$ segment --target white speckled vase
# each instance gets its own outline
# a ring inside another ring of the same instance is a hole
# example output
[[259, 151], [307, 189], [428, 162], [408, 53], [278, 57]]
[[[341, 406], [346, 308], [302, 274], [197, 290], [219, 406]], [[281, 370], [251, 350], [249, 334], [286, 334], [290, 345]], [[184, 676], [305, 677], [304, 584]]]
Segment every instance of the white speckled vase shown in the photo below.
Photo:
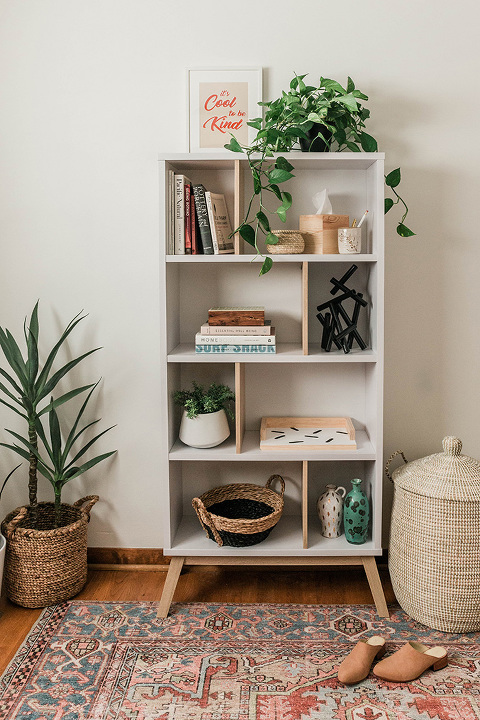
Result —
[[318, 499], [317, 504], [317, 511], [322, 527], [322, 536], [329, 538], [334, 538], [339, 537], [342, 533], [343, 502], [346, 492], [345, 488], [341, 486], [337, 486], [333, 484], [328, 484], [325, 491]]

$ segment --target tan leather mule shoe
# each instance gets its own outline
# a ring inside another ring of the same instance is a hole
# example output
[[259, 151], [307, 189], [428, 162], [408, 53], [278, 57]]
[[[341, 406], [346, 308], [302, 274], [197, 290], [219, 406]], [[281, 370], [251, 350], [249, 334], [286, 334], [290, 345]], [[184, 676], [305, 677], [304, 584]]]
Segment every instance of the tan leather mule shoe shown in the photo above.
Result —
[[374, 675], [385, 680], [393, 682], [407, 682], [416, 679], [426, 670], [430, 668], [436, 671], [446, 667], [448, 663], [447, 651], [445, 648], [438, 646], [430, 648], [418, 642], [408, 642], [399, 650], [392, 655], [378, 663], [373, 670]]
[[371, 665], [375, 658], [379, 658], [383, 656], [385, 652], [385, 639], [380, 636], [372, 636], [368, 640], [363, 639], [358, 642], [348, 656], [343, 660], [338, 669], [338, 679], [344, 684], [348, 685], [357, 683], [366, 678], [369, 673]]

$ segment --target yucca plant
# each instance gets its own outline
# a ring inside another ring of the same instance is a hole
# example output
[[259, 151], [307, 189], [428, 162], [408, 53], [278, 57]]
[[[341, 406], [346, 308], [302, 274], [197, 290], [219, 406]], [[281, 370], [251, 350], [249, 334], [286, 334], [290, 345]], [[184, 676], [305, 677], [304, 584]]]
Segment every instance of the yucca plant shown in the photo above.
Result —
[[115, 426], [110, 427], [98, 434], [79, 449], [73, 450], [74, 445], [87, 429], [98, 423], [99, 419], [92, 421], [78, 430], [79, 423], [98, 382], [91, 389], [82, 405], [72, 426], [69, 431], [65, 441], [63, 442], [59, 419], [55, 408], [55, 404], [52, 398], [48, 407], [49, 430], [48, 437], [39, 416], [35, 422], [35, 430], [43, 445], [49, 460], [44, 459], [37, 446], [13, 430], [6, 430], [22, 445], [1, 443], [0, 445], [14, 451], [23, 458], [29, 460], [32, 454], [36, 458], [38, 472], [50, 482], [54, 490], [55, 504], [55, 527], [59, 527], [61, 520], [61, 496], [64, 485], [115, 453], [115, 451], [104, 453], [80, 465], [77, 464], [80, 459], [98, 439]]
[[95, 348], [70, 361], [53, 373], [53, 364], [62, 345], [73, 330], [86, 316], [80, 313], [72, 319], [48, 355], [46, 361], [42, 364], [39, 359], [39, 338], [38, 301], [33, 310], [28, 325], [26, 318], [24, 324], [24, 332], [26, 347], [26, 357], [23, 356], [19, 346], [12, 333], [7, 329], [0, 328], [0, 346], [13, 374], [0, 367], [0, 374], [9, 386], [0, 381], [0, 390], [9, 400], [0, 397], [0, 402], [22, 417], [28, 424], [28, 442], [31, 448], [28, 456], [29, 466], [29, 479], [28, 483], [30, 514], [33, 527], [37, 526], [37, 425], [40, 417], [85, 391], [93, 387], [93, 383], [71, 390], [54, 400], [46, 401], [64, 376], [85, 358], [101, 348]]

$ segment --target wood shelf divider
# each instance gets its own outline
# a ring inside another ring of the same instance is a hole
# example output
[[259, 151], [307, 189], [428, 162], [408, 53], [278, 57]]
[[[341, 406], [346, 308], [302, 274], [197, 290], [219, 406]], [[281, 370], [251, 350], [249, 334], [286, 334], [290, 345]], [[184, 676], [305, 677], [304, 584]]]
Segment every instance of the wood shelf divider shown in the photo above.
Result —
[[235, 422], [236, 444], [236, 453], [239, 454], [242, 452], [242, 447], [245, 430], [245, 363], [235, 363]]

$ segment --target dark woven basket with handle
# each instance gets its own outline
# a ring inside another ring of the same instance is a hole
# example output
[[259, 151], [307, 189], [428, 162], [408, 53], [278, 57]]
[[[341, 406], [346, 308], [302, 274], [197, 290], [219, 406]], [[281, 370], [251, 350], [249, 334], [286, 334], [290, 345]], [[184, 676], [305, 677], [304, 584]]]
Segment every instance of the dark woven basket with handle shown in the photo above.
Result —
[[[201, 523], [210, 539], [215, 540], [219, 546], [245, 547], [256, 544], [266, 539], [279, 520], [283, 512], [285, 484], [283, 478], [279, 475], [272, 475], [267, 481], [266, 486], [262, 487], [252, 484], [233, 484], [217, 487], [192, 500], [192, 504]], [[276, 492], [269, 487], [277, 478], [281, 483], [281, 493]]]
[[83, 497], [72, 505], [61, 504], [61, 527], [53, 529], [55, 508], [53, 503], [43, 502], [38, 504], [38, 529], [28, 528], [29, 520], [27, 507], [19, 507], [8, 515], [2, 523], [1, 530], [7, 541], [5, 561], [4, 584], [8, 598], [13, 602], [23, 607], [38, 608], [62, 602], [78, 594], [85, 584], [87, 577], [87, 529], [92, 507], [99, 499], [98, 495]]

